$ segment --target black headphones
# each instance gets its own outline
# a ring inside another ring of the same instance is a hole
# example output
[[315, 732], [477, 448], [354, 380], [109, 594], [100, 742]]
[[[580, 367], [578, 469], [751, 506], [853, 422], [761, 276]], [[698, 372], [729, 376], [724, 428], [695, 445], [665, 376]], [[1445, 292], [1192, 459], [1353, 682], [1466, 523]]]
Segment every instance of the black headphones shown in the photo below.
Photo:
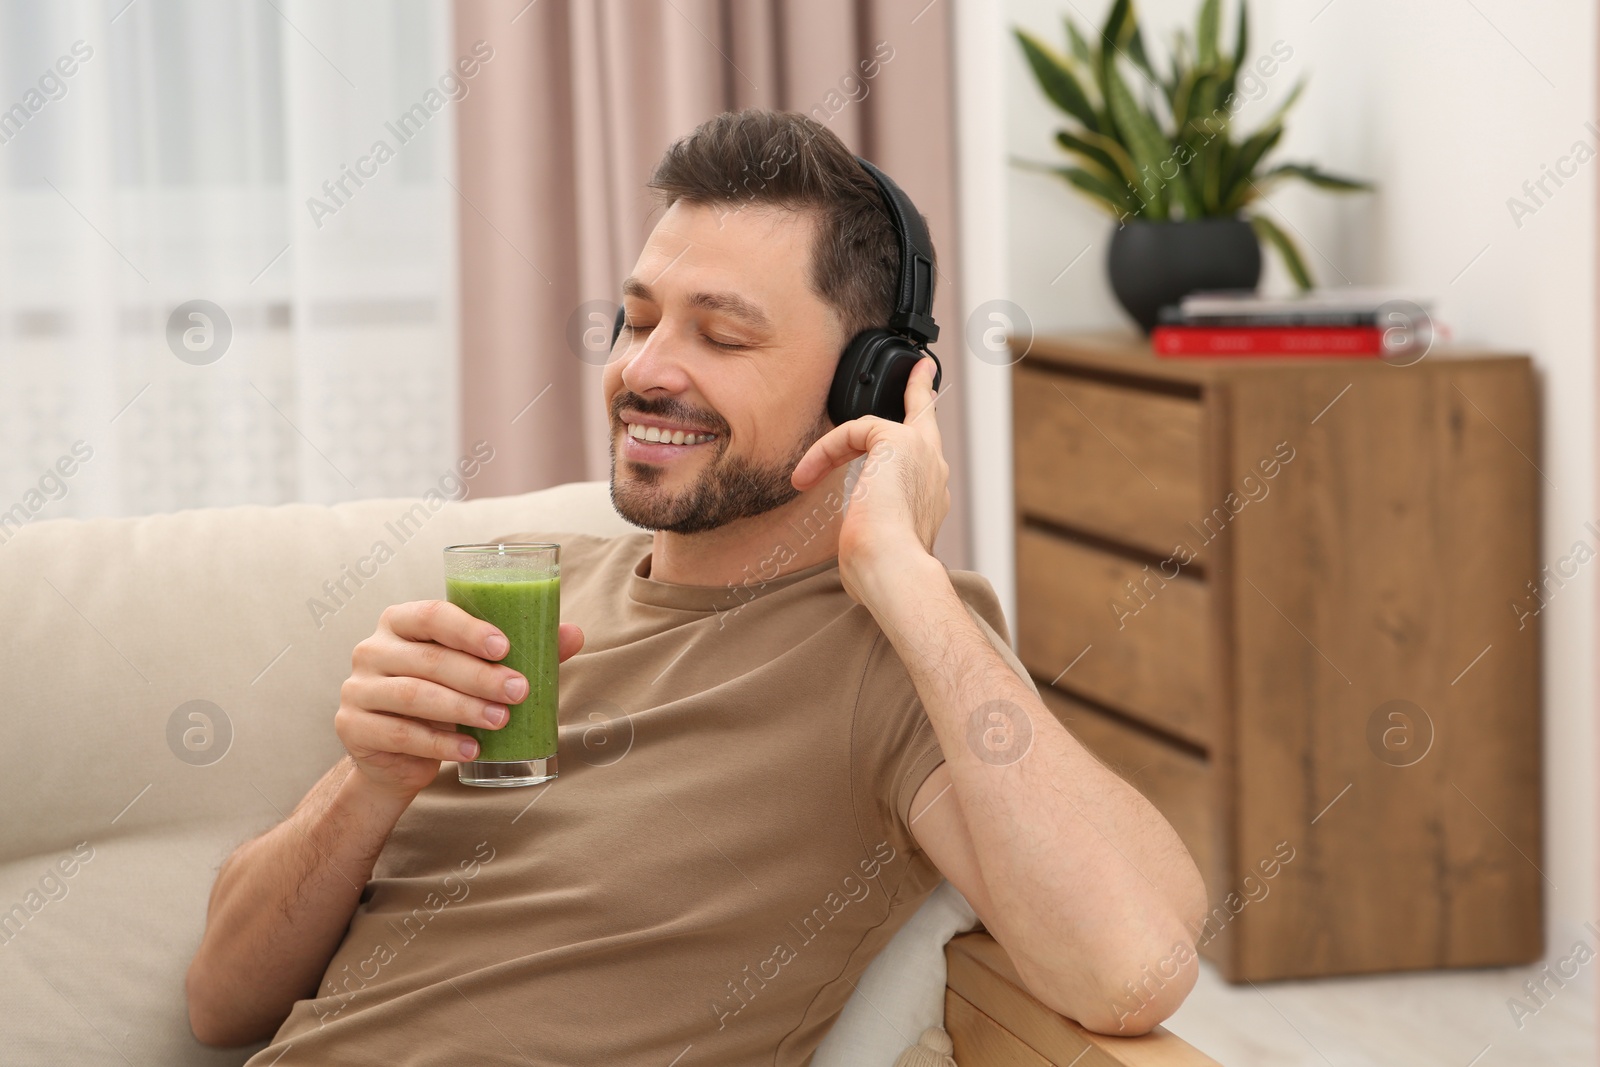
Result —
[[[872, 414], [897, 423], [905, 420], [904, 395], [911, 371], [924, 354], [935, 358], [934, 390], [939, 387], [943, 371], [936, 356], [925, 346], [938, 339], [939, 328], [932, 316], [934, 269], [930, 238], [921, 216], [907, 195], [887, 175], [861, 157], [855, 157], [884, 195], [901, 254], [895, 306], [886, 327], [868, 328], [851, 339], [844, 349], [828, 396], [828, 415], [835, 425]], [[624, 308], [617, 309], [611, 343], [613, 350], [625, 321]]]

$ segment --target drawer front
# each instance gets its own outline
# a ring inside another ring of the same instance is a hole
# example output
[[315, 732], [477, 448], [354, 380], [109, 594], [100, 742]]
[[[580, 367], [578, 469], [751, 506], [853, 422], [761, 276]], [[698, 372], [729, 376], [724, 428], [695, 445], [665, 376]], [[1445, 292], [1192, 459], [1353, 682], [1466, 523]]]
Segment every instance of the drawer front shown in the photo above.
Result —
[[1185, 526], [1202, 515], [1201, 404], [1199, 400], [1163, 395], [1017, 366], [1013, 376], [1015, 495], [1020, 512], [1138, 546], [1166, 558], [1179, 543], [1199, 541]]
[[1081, 695], [1208, 749], [1214, 740], [1212, 644], [1214, 639], [1209, 586], [1185, 575], [1167, 580], [1156, 565], [1144, 565], [1024, 526], [1017, 539], [1017, 656], [1035, 677]]
[[1042, 687], [1042, 697], [1047, 707], [1083, 745], [1144, 795], [1174, 828], [1193, 857], [1211, 896], [1221, 891], [1224, 882], [1217, 867], [1216, 839], [1219, 823], [1211, 762], [1151, 737], [1119, 721], [1051, 689]]

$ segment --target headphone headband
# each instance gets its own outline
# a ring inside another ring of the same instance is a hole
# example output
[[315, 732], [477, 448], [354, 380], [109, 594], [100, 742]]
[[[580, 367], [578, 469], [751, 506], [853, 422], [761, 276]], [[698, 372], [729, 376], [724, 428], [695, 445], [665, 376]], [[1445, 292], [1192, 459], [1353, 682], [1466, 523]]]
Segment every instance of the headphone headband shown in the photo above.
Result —
[[895, 308], [888, 322], [889, 328], [902, 332], [921, 345], [936, 341], [940, 330], [932, 316], [934, 269], [930, 238], [922, 217], [906, 194], [884, 173], [864, 158], [857, 156], [857, 161], [875, 182], [886, 202], [899, 245], [901, 262]]

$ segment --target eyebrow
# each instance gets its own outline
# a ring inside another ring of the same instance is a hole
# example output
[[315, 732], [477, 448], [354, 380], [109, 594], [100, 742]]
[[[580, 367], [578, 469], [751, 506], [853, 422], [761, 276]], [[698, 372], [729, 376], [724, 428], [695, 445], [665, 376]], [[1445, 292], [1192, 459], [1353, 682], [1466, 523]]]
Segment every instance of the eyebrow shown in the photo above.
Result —
[[[771, 331], [773, 323], [766, 313], [757, 305], [739, 294], [728, 292], [695, 292], [686, 297], [689, 306], [726, 314], [744, 321], [755, 328]], [[625, 296], [633, 296], [643, 300], [657, 302], [655, 295], [648, 285], [633, 275], [623, 282], [622, 291]]]

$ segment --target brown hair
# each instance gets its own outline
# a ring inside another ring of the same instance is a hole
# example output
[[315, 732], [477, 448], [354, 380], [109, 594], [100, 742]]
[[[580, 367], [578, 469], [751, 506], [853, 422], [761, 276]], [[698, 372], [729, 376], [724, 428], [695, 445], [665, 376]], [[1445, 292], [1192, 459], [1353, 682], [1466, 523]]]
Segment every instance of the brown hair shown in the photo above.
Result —
[[810, 286], [817, 296], [837, 312], [847, 339], [864, 329], [885, 326], [894, 307], [900, 260], [898, 241], [880, 190], [834, 132], [803, 113], [747, 108], [715, 115], [669, 146], [647, 182], [665, 208], [679, 200], [698, 205], [766, 205], [809, 211], [816, 221], [810, 269]]

